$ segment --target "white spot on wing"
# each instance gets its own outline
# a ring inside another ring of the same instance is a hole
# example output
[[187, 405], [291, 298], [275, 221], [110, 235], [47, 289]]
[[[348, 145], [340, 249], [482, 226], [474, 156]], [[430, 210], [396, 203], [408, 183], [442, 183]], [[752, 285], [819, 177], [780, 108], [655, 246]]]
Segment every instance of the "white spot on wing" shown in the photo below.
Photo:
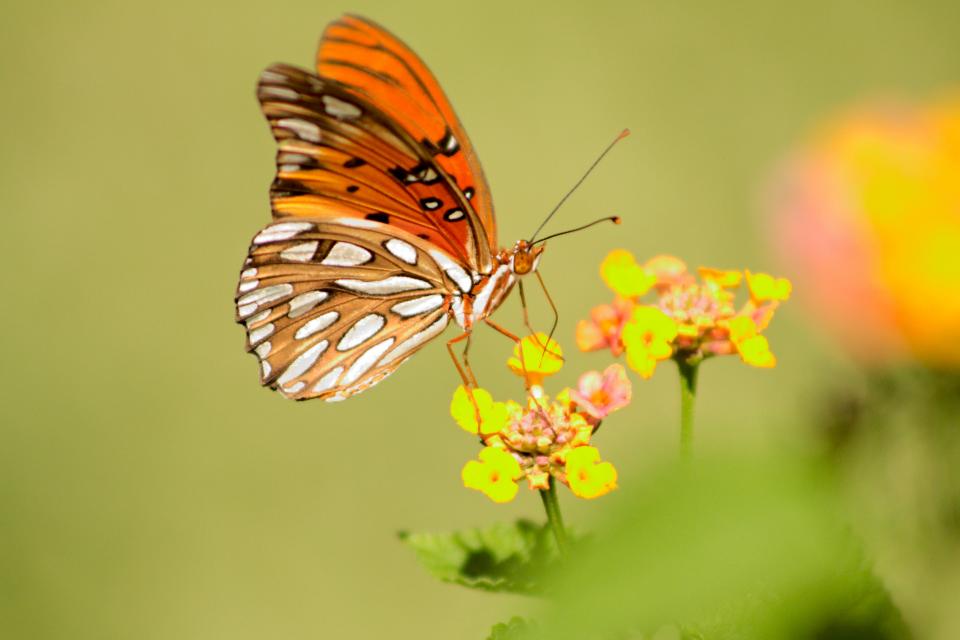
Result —
[[330, 95], [324, 95], [322, 98], [327, 114], [335, 117], [344, 118], [355, 118], [361, 115], [361, 110], [355, 105]]
[[297, 330], [295, 334], [295, 339], [301, 340], [313, 335], [318, 332], [327, 328], [337, 321], [339, 314], [337, 311], [330, 311], [310, 320]]
[[415, 334], [398, 345], [383, 358], [380, 363], [382, 365], [388, 364], [398, 358], [403, 356], [439, 334], [446, 328], [449, 320], [449, 316], [445, 314], [425, 329]]
[[296, 358], [277, 380], [277, 383], [282, 386], [290, 382], [303, 374], [313, 366], [322, 353], [326, 350], [329, 345], [328, 341], [322, 340]]
[[294, 319], [304, 315], [329, 296], [328, 292], [315, 290], [298, 295], [289, 301], [289, 308], [288, 317]]
[[286, 82], [286, 76], [284, 75], [268, 69], [261, 72], [260, 78], [262, 82]]
[[317, 240], [298, 244], [281, 251], [280, 256], [282, 260], [294, 262], [307, 262], [312, 259], [319, 245]]
[[443, 304], [444, 296], [439, 294], [433, 294], [416, 298], [398, 303], [391, 307], [391, 311], [405, 317], [422, 314], [437, 309]]
[[275, 327], [273, 323], [268, 323], [249, 332], [249, 341], [252, 346], [270, 335], [274, 332]]
[[330, 371], [319, 379], [313, 390], [314, 392], [319, 393], [328, 390], [334, 386], [345, 368], [341, 366]]
[[427, 289], [432, 288], [432, 284], [427, 281], [407, 276], [392, 276], [381, 280], [367, 281], [352, 279], [336, 279], [335, 284], [357, 293], [372, 295], [386, 295], [415, 290]]
[[245, 317], [256, 311], [258, 305], [255, 303], [249, 303], [251, 304], [238, 305], [238, 313], [241, 318]]
[[257, 355], [260, 359], [266, 358], [270, 352], [272, 348], [272, 342], [266, 341], [256, 347], [255, 351]]
[[294, 90], [288, 87], [268, 86], [261, 86], [260, 91], [261, 96], [266, 96], [282, 98], [290, 100], [296, 100], [299, 98], [299, 94]]
[[245, 269], [241, 274], [241, 279], [245, 279], [254, 278], [257, 274], [257, 269], [255, 268]]
[[344, 242], [337, 242], [323, 259], [321, 264], [327, 266], [341, 266], [350, 267], [363, 265], [372, 259], [373, 255], [365, 249], [352, 243]]
[[250, 281], [241, 282], [238, 288], [239, 292], [247, 292], [251, 290], [256, 288], [259, 283], [259, 280], [254, 280]]
[[262, 230], [253, 240], [254, 244], [263, 244], [291, 238], [300, 233], [314, 227], [313, 223], [309, 222], [284, 222], [269, 226]]
[[262, 380], [268, 378], [271, 372], [271, 366], [267, 360], [261, 361]]
[[237, 305], [244, 305], [251, 303], [258, 305], [266, 304], [272, 302], [290, 294], [293, 292], [293, 286], [289, 283], [281, 283], [256, 290], [246, 294], [237, 301]]
[[318, 143], [321, 141], [321, 130], [317, 124], [298, 118], [285, 118], [277, 121], [276, 125], [287, 130], [291, 131], [301, 139], [309, 142]]
[[417, 252], [414, 246], [402, 240], [395, 238], [391, 238], [384, 243], [385, 248], [394, 256], [402, 260], [408, 264], [415, 265], [417, 261]]
[[395, 342], [395, 338], [391, 337], [367, 349], [351, 366], [347, 372], [342, 382], [343, 385], [351, 384], [358, 379], [373, 367], [380, 358]]
[[375, 221], [357, 218], [339, 218], [332, 221], [335, 222], [333, 223], [351, 227], [369, 229], [381, 228], [383, 225]]
[[287, 393], [294, 394], [300, 391], [307, 386], [305, 381], [299, 381], [290, 386], [283, 387], [283, 391]]
[[270, 309], [266, 309], [245, 321], [245, 323], [248, 329], [253, 325], [263, 321], [270, 315], [271, 311]]
[[430, 249], [429, 253], [442, 269], [464, 293], [469, 293], [472, 287], [472, 282], [470, 277], [464, 269], [445, 253], [437, 249]]
[[385, 324], [385, 319], [381, 314], [373, 313], [363, 317], [354, 324], [341, 338], [336, 347], [338, 351], [345, 351], [355, 347], [374, 336], [378, 332], [382, 329]]

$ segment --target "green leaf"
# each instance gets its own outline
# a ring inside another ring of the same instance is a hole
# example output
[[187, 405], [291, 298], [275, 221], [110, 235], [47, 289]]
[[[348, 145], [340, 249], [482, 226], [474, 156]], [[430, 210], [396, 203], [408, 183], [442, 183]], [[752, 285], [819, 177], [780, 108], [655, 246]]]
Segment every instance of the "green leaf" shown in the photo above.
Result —
[[487, 640], [523, 640], [530, 637], [530, 633], [535, 629], [532, 623], [520, 617], [513, 617], [506, 623], [499, 623], [493, 626]]
[[537, 594], [543, 591], [542, 575], [557, 557], [553, 542], [545, 528], [526, 520], [519, 520], [512, 524], [499, 523], [488, 527], [447, 533], [400, 533], [400, 539], [413, 549], [419, 562], [435, 576], [441, 580], [481, 590], [527, 594]]

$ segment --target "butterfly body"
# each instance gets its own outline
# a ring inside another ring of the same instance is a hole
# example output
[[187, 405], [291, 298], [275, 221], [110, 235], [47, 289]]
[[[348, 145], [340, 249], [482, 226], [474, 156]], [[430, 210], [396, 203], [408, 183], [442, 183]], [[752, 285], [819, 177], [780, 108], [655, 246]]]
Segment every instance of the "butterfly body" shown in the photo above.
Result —
[[261, 362], [261, 382], [294, 399], [343, 400], [380, 382], [420, 348], [444, 331], [451, 320], [468, 333], [497, 309], [520, 277], [535, 270], [544, 246], [520, 241], [512, 248], [497, 251], [495, 221], [489, 189], [469, 139], [431, 72], [409, 48], [381, 27], [358, 17], [346, 16], [328, 26], [318, 52], [317, 73], [278, 63], [262, 72], [257, 94], [277, 143], [277, 172], [271, 190], [272, 222], [257, 233], [250, 246], [236, 292], [236, 319], [247, 329], [247, 347]]

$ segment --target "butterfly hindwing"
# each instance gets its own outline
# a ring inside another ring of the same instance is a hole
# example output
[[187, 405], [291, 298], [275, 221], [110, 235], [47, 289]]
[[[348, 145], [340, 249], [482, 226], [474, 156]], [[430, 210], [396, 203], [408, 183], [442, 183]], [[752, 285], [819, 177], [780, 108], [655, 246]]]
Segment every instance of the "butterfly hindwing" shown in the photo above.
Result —
[[446, 327], [451, 297], [470, 285], [470, 277], [448, 254], [415, 236], [382, 223], [348, 218], [290, 218], [274, 221], [254, 236], [236, 293], [237, 321], [247, 326], [247, 350], [255, 353], [261, 362], [261, 382], [296, 400], [317, 397], [333, 400], [346, 398], [375, 384]]

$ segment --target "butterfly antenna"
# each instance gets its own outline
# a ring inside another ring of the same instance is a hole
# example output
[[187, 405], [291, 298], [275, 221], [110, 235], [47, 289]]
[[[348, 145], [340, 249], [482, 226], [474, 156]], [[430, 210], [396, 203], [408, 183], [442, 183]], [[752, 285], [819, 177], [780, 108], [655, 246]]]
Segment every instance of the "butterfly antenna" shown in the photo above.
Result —
[[627, 137], [630, 133], [630, 129], [623, 129], [615, 138], [603, 151], [591, 165], [583, 175], [550, 212], [536, 230], [528, 242], [532, 244], [538, 234], [565, 202], [577, 189], [591, 173], [595, 168], [619, 141]]

